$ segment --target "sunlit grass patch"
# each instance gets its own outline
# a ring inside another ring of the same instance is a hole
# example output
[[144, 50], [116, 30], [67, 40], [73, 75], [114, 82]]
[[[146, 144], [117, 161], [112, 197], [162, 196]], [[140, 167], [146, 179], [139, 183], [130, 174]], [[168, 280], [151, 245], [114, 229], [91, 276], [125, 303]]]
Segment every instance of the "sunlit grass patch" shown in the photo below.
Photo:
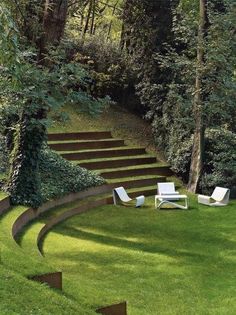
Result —
[[234, 314], [236, 310], [236, 285], [234, 279], [236, 275], [236, 259], [235, 246], [236, 240], [235, 223], [235, 212], [236, 202], [231, 202], [230, 206], [223, 208], [218, 208], [199, 206], [196, 201], [196, 197], [190, 195], [191, 203], [190, 210], [166, 210], [158, 211], [154, 209], [154, 197], [148, 198], [145, 207], [137, 209], [130, 207], [103, 206], [79, 216], [75, 217], [56, 227], [46, 238], [44, 248], [47, 259], [56, 267], [60, 267], [64, 271], [65, 291], [75, 299], [82, 298], [87, 303], [95, 306], [110, 304], [124, 300], [128, 301], [129, 315], [184, 314]]

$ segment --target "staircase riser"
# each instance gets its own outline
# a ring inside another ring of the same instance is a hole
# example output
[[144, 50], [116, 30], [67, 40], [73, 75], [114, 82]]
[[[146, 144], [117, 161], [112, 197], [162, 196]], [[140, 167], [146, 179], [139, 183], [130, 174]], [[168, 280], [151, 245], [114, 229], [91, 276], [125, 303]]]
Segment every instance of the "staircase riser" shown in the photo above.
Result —
[[145, 149], [135, 149], [121, 150], [117, 150], [113, 149], [115, 150], [105, 151], [100, 151], [84, 152], [72, 153], [68, 153], [62, 154], [62, 157], [66, 159], [71, 161], [82, 160], [86, 160], [100, 158], [106, 158], [119, 157], [126, 156], [141, 155], [146, 153]]
[[52, 134], [48, 134], [48, 141], [57, 141], [76, 140], [96, 140], [107, 139], [112, 138], [111, 132], [82, 132], [80, 133], [70, 133]]
[[167, 167], [158, 167], [154, 168], [151, 168], [137, 169], [121, 171], [115, 171], [103, 173], [100, 175], [106, 179], [110, 179], [121, 178], [132, 176], [138, 176], [155, 175], [166, 176], [170, 176], [173, 174], [171, 170]]
[[70, 151], [77, 150], [96, 149], [101, 149], [106, 148], [119, 147], [124, 146], [124, 141], [122, 140], [119, 140], [115, 141], [97, 141], [93, 142], [77, 143], [63, 143], [53, 144], [49, 144], [50, 148], [57, 151]]
[[131, 180], [127, 182], [128, 181], [121, 182], [123, 181], [117, 181], [117, 183], [113, 183], [109, 185], [113, 186], [111, 187], [114, 188], [122, 186], [126, 189], [133, 188], [138, 188], [152, 186], [157, 185], [157, 182], [165, 182], [166, 180], [165, 176], [160, 178], [145, 179], [135, 180]]
[[148, 164], [154, 163], [156, 162], [156, 158], [140, 158], [136, 159], [131, 159], [121, 160], [107, 161], [93, 162], [79, 163], [80, 166], [86, 168], [90, 170], [94, 170], [112, 168], [116, 168], [128, 166], [132, 166]]

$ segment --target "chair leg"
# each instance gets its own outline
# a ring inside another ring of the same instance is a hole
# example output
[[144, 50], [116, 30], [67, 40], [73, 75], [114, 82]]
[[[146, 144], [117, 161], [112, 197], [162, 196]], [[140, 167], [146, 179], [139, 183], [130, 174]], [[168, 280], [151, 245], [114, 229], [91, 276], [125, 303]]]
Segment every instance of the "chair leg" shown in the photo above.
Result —
[[114, 190], [113, 192], [113, 201], [114, 205], [117, 205], [116, 194]]

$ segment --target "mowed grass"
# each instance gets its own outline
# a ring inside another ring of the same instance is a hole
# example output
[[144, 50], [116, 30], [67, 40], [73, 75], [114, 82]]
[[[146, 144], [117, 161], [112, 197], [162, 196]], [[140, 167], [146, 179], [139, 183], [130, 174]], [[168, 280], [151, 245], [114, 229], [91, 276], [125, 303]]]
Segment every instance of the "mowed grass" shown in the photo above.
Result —
[[1, 299], [0, 306], [0, 315], [51, 315], [56, 314], [75, 315], [79, 314], [84, 315], [96, 315], [95, 311], [90, 307], [81, 304], [57, 290], [51, 289], [46, 285], [37, 283], [28, 279], [29, 276], [57, 271], [36, 251], [36, 244], [32, 242], [32, 246], [28, 251], [22, 248], [16, 243], [12, 237], [12, 226], [18, 216], [24, 212], [28, 208], [19, 206], [10, 209], [6, 214], [0, 217], [0, 295]]
[[44, 243], [44, 250], [47, 260], [53, 265], [63, 271], [64, 283], [64, 289], [67, 295], [81, 303], [90, 305], [94, 308], [126, 300], [128, 304], [128, 315], [187, 314], [210, 314], [215, 315], [236, 314], [236, 218], [235, 213], [236, 201], [232, 201], [229, 206], [221, 208], [199, 206], [196, 201], [196, 197], [190, 196], [192, 207], [188, 210], [155, 210], [153, 197], [148, 198], [145, 207], [138, 209], [127, 207], [109, 205], [98, 208], [70, 219], [59, 225], [51, 232], [47, 236]]
[[151, 125], [146, 121], [136, 115], [131, 113], [120, 106], [112, 106], [104, 111], [102, 114], [94, 118], [87, 114], [76, 112], [74, 106], [66, 105], [61, 111], [67, 113], [69, 120], [64, 123], [54, 119], [52, 114], [52, 123], [48, 130], [49, 133], [77, 132], [84, 131], [102, 131], [107, 130], [112, 132], [113, 137], [125, 140], [125, 143], [130, 146], [145, 147], [148, 152], [157, 156], [160, 161], [166, 161], [161, 151], [157, 149], [158, 144], [155, 145], [154, 136], [153, 138]]

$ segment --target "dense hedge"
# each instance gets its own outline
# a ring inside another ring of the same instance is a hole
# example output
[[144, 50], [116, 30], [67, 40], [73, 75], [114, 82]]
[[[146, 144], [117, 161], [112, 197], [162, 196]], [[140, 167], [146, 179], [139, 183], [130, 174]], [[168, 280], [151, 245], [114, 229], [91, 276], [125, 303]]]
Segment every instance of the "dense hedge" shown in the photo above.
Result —
[[101, 177], [92, 172], [71, 163], [63, 158], [55, 152], [49, 149], [50, 148], [45, 148], [42, 152], [40, 161], [39, 165], [41, 181], [41, 191], [43, 198], [43, 202], [52, 199], [60, 197], [72, 192], [77, 192], [82, 191], [88, 188], [98, 186], [104, 184], [105, 180]]
[[[222, 129], [209, 129], [206, 131], [205, 146], [204, 168], [200, 184], [201, 191], [208, 194], [211, 193], [215, 186], [223, 186], [231, 189], [232, 195], [236, 196], [236, 137], [235, 133]], [[178, 145], [171, 147], [167, 152], [168, 159], [174, 171], [184, 179], [184, 181], [188, 181], [188, 175], [190, 163], [192, 147], [192, 139], [186, 138], [184, 141], [178, 142]]]

